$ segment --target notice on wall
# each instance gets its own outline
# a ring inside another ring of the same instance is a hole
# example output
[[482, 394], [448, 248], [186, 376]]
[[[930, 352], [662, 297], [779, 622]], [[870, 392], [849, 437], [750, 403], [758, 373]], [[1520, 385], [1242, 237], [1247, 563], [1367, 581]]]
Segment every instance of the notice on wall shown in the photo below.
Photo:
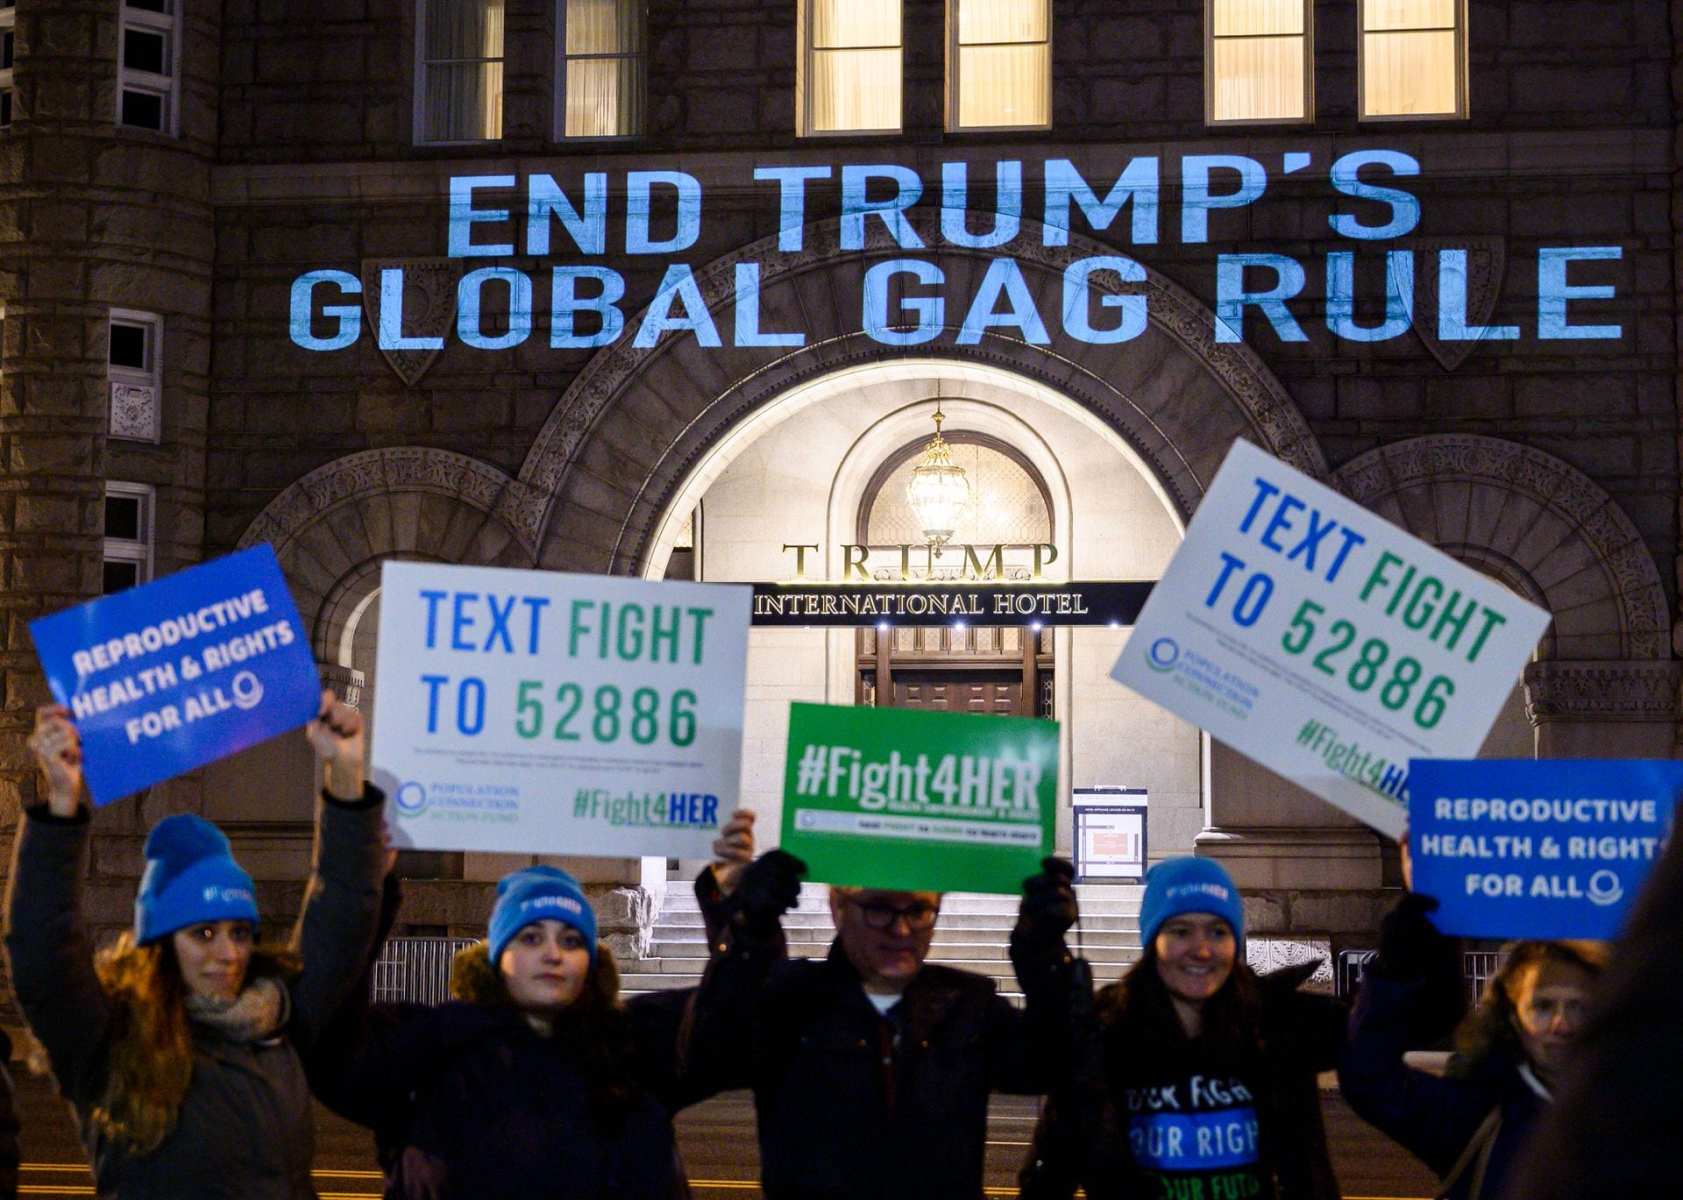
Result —
[[383, 566], [373, 728], [375, 778], [392, 798], [394, 842], [414, 848], [589, 855], [706, 857], [739, 792], [749, 588], [506, 569], [388, 562]]
[[1032, 719], [897, 709], [796, 704], [791, 707], [781, 847], [805, 860], [815, 881], [884, 889], [1016, 893], [1025, 878], [1039, 871], [1041, 857], [1052, 852], [1058, 766], [1057, 723]]
[[70, 709], [82, 742], [85, 781], [94, 805], [101, 805], [240, 751], [307, 722], [320, 708], [320, 678], [297, 612], [271, 547], [266, 543], [31, 622], [30, 633], [54, 700]]
[[1546, 612], [1256, 447], [1238, 440], [1212, 482], [1176, 555], [1144, 607], [1112, 677], [1285, 777], [1395, 839], [1407, 821], [1408, 761], [1414, 757], [1467, 758], [1474, 756], [1550, 619]]
[[1437, 897], [1440, 905], [1432, 920], [1443, 931], [1457, 936], [1524, 939], [1612, 938], [1662, 850], [1683, 784], [1683, 760], [1416, 760], [1411, 764], [1410, 845], [1414, 890]]

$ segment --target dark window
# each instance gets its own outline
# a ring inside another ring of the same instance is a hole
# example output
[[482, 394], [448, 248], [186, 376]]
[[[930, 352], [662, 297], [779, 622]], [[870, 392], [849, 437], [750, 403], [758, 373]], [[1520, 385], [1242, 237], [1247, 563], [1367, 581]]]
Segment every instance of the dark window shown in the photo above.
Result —
[[10, 125], [12, 121], [12, 101], [10, 89], [0, 89], [0, 127], [5, 127]]
[[124, 31], [123, 62], [124, 68], [159, 74], [168, 73], [165, 58], [165, 36], [161, 33], [127, 27]]
[[125, 0], [125, 6], [129, 8], [161, 13], [167, 13], [171, 11], [170, 0]]
[[110, 329], [110, 344], [109, 361], [111, 365], [143, 371], [148, 370], [147, 341], [148, 330], [143, 326], [113, 322]]
[[138, 541], [144, 537], [142, 525], [142, 499], [137, 496], [106, 496], [104, 537]]
[[158, 130], [163, 129], [163, 98], [159, 95], [127, 90], [122, 92], [121, 121], [125, 126]]
[[134, 561], [118, 560], [105, 560], [103, 564], [103, 577], [102, 594], [111, 594], [130, 588], [139, 582], [140, 564]]
[[0, 69], [11, 69], [14, 65], [14, 32], [8, 28], [0, 38]]

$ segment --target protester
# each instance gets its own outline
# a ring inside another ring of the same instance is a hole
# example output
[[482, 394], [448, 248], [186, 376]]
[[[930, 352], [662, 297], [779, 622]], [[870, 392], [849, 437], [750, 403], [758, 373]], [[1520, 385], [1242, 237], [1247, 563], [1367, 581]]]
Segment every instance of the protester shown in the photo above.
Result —
[[1092, 1200], [1148, 1195], [1333, 1200], [1339, 1195], [1326, 1147], [1316, 1075], [1337, 1065], [1347, 1013], [1340, 1001], [1297, 990], [1318, 963], [1258, 977], [1243, 961], [1244, 923], [1240, 895], [1224, 869], [1209, 858], [1168, 859], [1149, 871], [1140, 918], [1144, 954], [1120, 981], [1101, 990], [1089, 1013], [1075, 1012], [1068, 1070], [1047, 1102], [1020, 1179], [1023, 1200], [1068, 1199], [1080, 1185]]
[[30, 745], [46, 780], [47, 802], [24, 809], [8, 900], [6, 940], [18, 1002], [46, 1054], [61, 1093], [73, 1105], [102, 1197], [252, 1200], [296, 1200], [317, 1195], [311, 1181], [314, 1115], [297, 1051], [308, 1048], [364, 959], [376, 916], [381, 794], [363, 781], [363, 726], [359, 714], [327, 694], [306, 735], [322, 761], [323, 793], [314, 870], [291, 950], [253, 944], [259, 916], [251, 879], [232, 859], [226, 837], [207, 821], [185, 814], [164, 818], [149, 833], [133, 928], [96, 956], [90, 954], [77, 885], [91, 825], [83, 803], [80, 740], [66, 708], [38, 708]]
[[1352, 1018], [1350, 1044], [1339, 1074], [1342, 1093], [1357, 1114], [1397, 1141], [1442, 1177], [1441, 1194], [1457, 1200], [1489, 1200], [1500, 1195], [1516, 1153], [1535, 1129], [1575, 1045], [1605, 953], [1597, 943], [1526, 941], [1510, 946], [1505, 966], [1489, 984], [1482, 1002], [1457, 1033], [1457, 1053], [1443, 1078], [1405, 1065], [1410, 1019], [1430, 987], [1423, 968], [1443, 939], [1428, 921], [1437, 901], [1411, 893], [1385, 921], [1378, 958], [1367, 970]]
[[[580, 884], [554, 866], [534, 866], [506, 875], [499, 884], [486, 938], [459, 952], [451, 968], [451, 1002], [433, 1006], [411, 1003], [368, 1005], [365, 979], [310, 1062], [311, 1078], [325, 1104], [374, 1131], [389, 1200], [528, 1200], [564, 1196], [572, 1200], [668, 1200], [689, 1195], [672, 1128], [672, 1112], [699, 1097], [679, 1072], [677, 1043], [690, 991], [656, 992], [621, 1002], [615, 956], [597, 937], [597, 918]], [[752, 852], [752, 814], [737, 813], [728, 821], [714, 847], [721, 860], [709, 875], [727, 890]], [[388, 885], [386, 922], [395, 914], [396, 889]]]
[[21, 1159], [19, 1140], [20, 1129], [16, 1111], [14, 1091], [8, 1068], [12, 1052], [10, 1038], [0, 1029], [0, 1200], [14, 1200], [18, 1193], [18, 1178]]
[[1675, 1194], [1683, 1171], [1683, 1023], [1679, 1017], [1679, 998], [1683, 993], [1683, 839], [1674, 833], [1626, 922], [1554, 1101], [1539, 1122], [1536, 1134], [1515, 1164], [1507, 1194], [1510, 1200], [1631, 1200]]
[[[688, 1051], [690, 1069], [712, 1089], [751, 1086], [755, 1094], [763, 1193], [771, 1200], [909, 1200], [981, 1196], [989, 1092], [1038, 1093], [1052, 1067], [1046, 1033], [1067, 998], [1072, 965], [1062, 938], [1077, 917], [1069, 865], [1048, 859], [1044, 873], [1028, 881], [1010, 948], [1029, 1011], [1014, 1008], [985, 976], [926, 963], [942, 898], [936, 893], [831, 887], [828, 904], [838, 934], [824, 960], [788, 960], [780, 919], [797, 901], [804, 863], [779, 850], [755, 860], [709, 927], [721, 932], [696, 999]], [[705, 906], [711, 901], [704, 881], [697, 888]]]

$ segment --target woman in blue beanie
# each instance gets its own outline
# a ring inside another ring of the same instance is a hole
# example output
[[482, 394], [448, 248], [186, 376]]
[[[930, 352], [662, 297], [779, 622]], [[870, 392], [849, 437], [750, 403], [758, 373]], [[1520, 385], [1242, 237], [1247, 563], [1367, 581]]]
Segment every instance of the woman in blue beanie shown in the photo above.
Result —
[[[621, 1002], [617, 969], [610, 947], [598, 941], [596, 915], [576, 879], [555, 867], [535, 866], [506, 875], [499, 884], [486, 938], [460, 951], [451, 967], [451, 1003], [348, 1006], [309, 1066], [317, 1092], [331, 1109], [374, 1130], [388, 1200], [582, 1200], [672, 1200], [689, 1195], [671, 1125], [675, 1109], [701, 1098], [683, 1081], [677, 1060], [679, 1033], [690, 990], [658, 992]], [[752, 857], [751, 814], [737, 814], [715, 844], [719, 875], [727, 881]], [[395, 914], [395, 891], [388, 890], [388, 917]]]
[[1257, 977], [1243, 960], [1244, 920], [1240, 895], [1224, 869], [1209, 858], [1166, 859], [1149, 872], [1140, 917], [1144, 954], [1120, 981], [1099, 991], [1091, 1011], [1072, 1014], [1073, 1049], [1067, 1077], [1049, 1098], [1020, 1179], [1023, 1200], [1068, 1200], [1079, 1184], [1093, 1200], [1140, 1196], [1232, 1197], [1247, 1200], [1335, 1200], [1339, 1195], [1326, 1147], [1316, 1076], [1336, 1066], [1348, 1011], [1339, 1001], [1298, 991], [1316, 963]]
[[78, 891], [91, 824], [82, 797], [81, 744], [66, 708], [41, 707], [30, 743], [46, 783], [46, 803], [24, 808], [7, 906], [6, 940], [17, 998], [62, 1093], [75, 1110], [101, 1196], [179, 1200], [303, 1200], [316, 1196], [311, 1177], [314, 1115], [299, 1052], [308, 1050], [339, 1006], [368, 951], [377, 917], [382, 796], [363, 781], [363, 733], [360, 715], [324, 692], [321, 716], [306, 728], [324, 779], [314, 871], [291, 948], [257, 945], [258, 910], [251, 877], [233, 860], [227, 838], [207, 820], [184, 814], [164, 818], [149, 833], [133, 927], [96, 955], [90, 953]]

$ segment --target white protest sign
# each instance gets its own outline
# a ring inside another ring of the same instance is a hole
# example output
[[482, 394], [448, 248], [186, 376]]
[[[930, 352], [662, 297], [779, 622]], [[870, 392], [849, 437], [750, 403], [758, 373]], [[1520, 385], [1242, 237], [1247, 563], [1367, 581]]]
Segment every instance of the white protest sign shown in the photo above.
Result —
[[1407, 822], [1407, 764], [1410, 757], [1473, 758], [1550, 619], [1548, 613], [1247, 442], [1237, 441], [1216, 475], [1163, 579], [1156, 585], [1111, 676], [1283, 776], [1393, 838], [1401, 835]]
[[734, 807], [739, 788], [750, 588], [491, 568], [388, 562], [383, 567], [373, 725], [375, 778], [391, 796], [395, 844], [415, 848], [618, 856], [707, 857], [721, 822]]

